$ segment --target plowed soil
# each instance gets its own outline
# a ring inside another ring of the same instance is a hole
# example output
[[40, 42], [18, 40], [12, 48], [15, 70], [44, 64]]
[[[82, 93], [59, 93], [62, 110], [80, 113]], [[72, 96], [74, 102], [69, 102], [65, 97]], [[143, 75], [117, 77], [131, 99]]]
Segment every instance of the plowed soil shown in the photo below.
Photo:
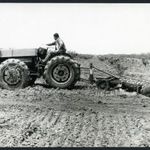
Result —
[[[13, 147], [124, 147], [133, 146], [145, 147], [150, 146], [150, 98], [139, 94], [126, 92], [122, 90], [106, 91], [101, 90], [87, 83], [79, 82], [76, 84], [75, 88], [71, 90], [67, 90], [48, 88], [44, 86], [44, 82], [42, 79], [38, 79], [33, 87], [29, 87], [16, 91], [11, 91], [0, 89], [0, 147], [4, 147], [8, 146]], [[80, 60], [83, 66], [87, 66], [87, 62], [91, 62], [106, 70], [106, 65], [95, 58], [88, 60]], [[128, 72], [129, 74], [130, 68]]]

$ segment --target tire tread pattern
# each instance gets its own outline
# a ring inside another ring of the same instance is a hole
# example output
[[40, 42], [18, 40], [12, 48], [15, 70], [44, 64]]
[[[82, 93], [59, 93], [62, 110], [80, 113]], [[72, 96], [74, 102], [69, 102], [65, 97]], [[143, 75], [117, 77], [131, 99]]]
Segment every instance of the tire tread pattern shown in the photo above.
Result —
[[47, 62], [46, 67], [45, 65], [44, 75], [43, 75], [45, 80], [47, 84], [51, 86], [51, 82], [50, 84], [48, 77], [49, 79], [48, 72], [49, 68], [55, 63], [58, 63], [65, 62], [72, 66], [72, 67], [74, 70], [75, 76], [73, 82], [68, 86], [70, 87], [66, 87], [69, 89], [73, 87], [76, 83], [79, 79], [80, 81], [80, 65], [74, 60], [66, 56], [57, 56], [51, 59], [51, 60]]
[[23, 71], [22, 76], [23, 74], [23, 80], [20, 86], [19, 86], [15, 88], [13, 88], [6, 84], [0, 74], [0, 87], [1, 85], [1, 87], [9, 90], [13, 90], [17, 88], [17, 89], [20, 88], [24, 88], [28, 86], [29, 84], [29, 78], [30, 80], [29, 76], [29, 72], [30, 74], [28, 67], [25, 63], [18, 59], [8, 59], [6, 60], [0, 64], [0, 72], [1, 74], [1, 72], [3, 68], [8, 66], [9, 64], [13, 63], [19, 65], [17, 66], [21, 66], [20, 67]]

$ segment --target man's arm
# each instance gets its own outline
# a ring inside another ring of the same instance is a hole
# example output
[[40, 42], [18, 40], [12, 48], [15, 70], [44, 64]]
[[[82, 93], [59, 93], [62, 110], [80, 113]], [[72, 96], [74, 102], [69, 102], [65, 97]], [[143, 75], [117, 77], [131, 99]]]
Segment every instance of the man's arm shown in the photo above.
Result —
[[53, 43], [46, 44], [47, 46], [51, 46], [56, 44], [55, 40]]

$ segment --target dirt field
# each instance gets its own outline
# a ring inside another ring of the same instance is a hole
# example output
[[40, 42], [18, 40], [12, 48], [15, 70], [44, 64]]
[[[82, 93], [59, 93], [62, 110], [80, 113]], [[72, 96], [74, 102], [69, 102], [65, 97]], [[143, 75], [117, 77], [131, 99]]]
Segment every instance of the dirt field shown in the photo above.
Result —
[[[0, 90], [0, 147], [4, 147], [8, 146], [13, 147], [54, 147], [58, 146], [63, 147], [80, 147], [78, 146], [87, 147], [120, 147], [137, 146], [145, 147], [150, 146], [150, 98], [142, 95], [138, 95], [135, 93], [129, 93], [122, 90], [117, 90], [109, 92], [98, 89], [97, 88], [86, 83], [79, 82], [73, 90], [66, 90], [50, 89], [43, 86], [43, 82], [40, 78], [33, 87], [29, 87], [16, 91]], [[137, 78], [144, 79], [149, 74], [148, 70], [143, 67], [139, 59], [139, 64], [137, 62], [129, 65], [125, 73], [136, 76]], [[100, 62], [97, 57], [89, 59], [79, 59], [80, 63], [84, 66], [91, 62], [105, 70], [110, 68], [104, 62]], [[141, 65], [142, 71], [135, 68], [139, 65]], [[115, 73], [116, 71], [112, 69], [111, 71]], [[146, 73], [142, 70], [148, 71]], [[141, 73], [139, 77], [139, 73]]]

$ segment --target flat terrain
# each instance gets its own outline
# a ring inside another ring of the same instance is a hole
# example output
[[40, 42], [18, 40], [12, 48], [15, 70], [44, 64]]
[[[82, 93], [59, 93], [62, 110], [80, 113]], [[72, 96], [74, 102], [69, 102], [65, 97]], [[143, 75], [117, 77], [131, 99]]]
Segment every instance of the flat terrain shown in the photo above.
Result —
[[[0, 147], [10, 146], [25, 147], [52, 147], [56, 146], [65, 147], [79, 147], [77, 146], [88, 147], [98, 146], [107, 147], [113, 147], [138, 146], [145, 147], [150, 146], [150, 98], [142, 95], [138, 95], [135, 93], [129, 93], [122, 90], [107, 91], [103, 91], [86, 83], [78, 82], [74, 89], [70, 90], [60, 90], [51, 88], [47, 88], [42, 84], [44, 83], [42, 79], [38, 79], [33, 87], [29, 87], [16, 91], [0, 90]], [[145, 79], [148, 74], [148, 70], [144, 68], [140, 61], [138, 60], [142, 70], [137, 70], [137, 63], [129, 64], [125, 74], [135, 76], [140, 79]], [[106, 70], [110, 69], [105, 63], [100, 61], [97, 57], [86, 59], [79, 58], [81, 65], [86, 66], [88, 62], [92, 62], [99, 67]], [[116, 73], [115, 69], [111, 69], [113, 73]], [[137, 73], [130, 72], [134, 69]], [[143, 71], [143, 74], [137, 74]], [[143, 70], [147, 70], [146, 74]]]

